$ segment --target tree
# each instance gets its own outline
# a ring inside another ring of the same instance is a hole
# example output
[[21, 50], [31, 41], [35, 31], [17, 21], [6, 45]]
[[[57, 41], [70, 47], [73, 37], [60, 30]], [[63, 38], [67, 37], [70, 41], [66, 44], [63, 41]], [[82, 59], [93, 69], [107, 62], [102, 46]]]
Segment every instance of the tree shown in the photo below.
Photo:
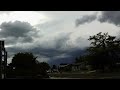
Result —
[[36, 74], [35, 69], [37, 60], [36, 62], [36, 60], [37, 56], [36, 58], [32, 53], [24, 52], [26, 53], [19, 53], [15, 54], [12, 60], [12, 64], [11, 62], [12, 67], [14, 70], [14, 74], [17, 76], [34, 76]]
[[86, 55], [82, 55], [80, 56], [75, 58], [75, 63], [79, 63], [86, 62]]
[[31, 53], [27, 52], [24, 53], [19, 53], [15, 54], [10, 65], [8, 66], [11, 67], [12, 67], [12, 69], [14, 76], [16, 76], [29, 77], [27, 76], [36, 77], [38, 75], [40, 75], [42, 77], [46, 77], [47, 75], [46, 70], [47, 70], [49, 66], [45, 63], [39, 63], [36, 59], [38, 58], [36, 57]]
[[40, 76], [41, 78], [41, 76], [45, 78], [48, 78], [49, 77], [47, 71], [48, 69], [49, 71], [50, 67], [48, 63], [44, 62], [40, 62], [35, 66], [37, 67], [36, 70]]
[[25, 68], [23, 69], [28, 68], [32, 68], [37, 62], [36, 58], [38, 57], [36, 57], [31, 53], [26, 52], [24, 53], [19, 53], [15, 54], [12, 60], [12, 66], [15, 68]]
[[78, 63], [79, 62], [79, 58], [77, 56], [75, 59], [75, 63]]
[[53, 65], [51, 69], [53, 73], [54, 72], [58, 72], [57, 69], [59, 68], [55, 65]]
[[91, 47], [90, 47], [87, 49], [89, 53], [89, 64], [90, 64], [96, 69], [100, 69], [104, 70], [105, 66], [109, 66], [110, 68], [114, 68], [112, 67], [115, 66], [116, 62], [119, 62], [120, 46], [120, 41], [118, 38], [117, 40], [115, 36], [111, 36], [107, 34], [109, 33], [104, 33], [102, 34], [101, 32], [93, 36], [90, 36], [88, 40], [92, 41], [91, 43]]
[[39, 65], [42, 69], [46, 71], [50, 69], [50, 68], [49, 64], [45, 62], [41, 62], [40, 64], [39, 62]]

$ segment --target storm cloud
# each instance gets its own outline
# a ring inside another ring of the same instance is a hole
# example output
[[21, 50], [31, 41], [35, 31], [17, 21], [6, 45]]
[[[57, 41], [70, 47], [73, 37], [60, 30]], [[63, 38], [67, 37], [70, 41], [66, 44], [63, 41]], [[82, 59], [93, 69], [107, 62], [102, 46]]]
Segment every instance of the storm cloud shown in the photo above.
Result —
[[[45, 61], [49, 63], [49, 64], [53, 64], [68, 63], [74, 62], [76, 56], [78, 56], [84, 53], [82, 52], [85, 51], [78, 46], [80, 45], [76, 46], [72, 45], [73, 41], [72, 43], [70, 36], [71, 38], [72, 32], [68, 32], [70, 33], [60, 33], [54, 36], [52, 37], [54, 38], [47, 38], [49, 40], [45, 41], [44, 41], [41, 43], [40, 44], [41, 40], [42, 39], [46, 40], [45, 39], [45, 38], [41, 37], [41, 39], [36, 42], [36, 43], [34, 42], [27, 46], [26, 44], [21, 46], [21, 45], [16, 46], [8, 47], [5, 49], [9, 52], [8, 56], [9, 58], [13, 57], [13, 55], [19, 52], [31, 52], [36, 56], [38, 56], [38, 61]], [[77, 41], [75, 43], [79, 44], [80, 41], [82, 44], [82, 40], [80, 38], [79, 42], [77, 38]], [[25, 47], [27, 48], [24, 48]]]
[[99, 21], [102, 22], [106, 22], [114, 24], [117, 26], [120, 26], [120, 11], [102, 11], [101, 14], [100, 18], [99, 16]]
[[83, 24], [92, 22], [93, 21], [97, 18], [97, 15], [95, 14], [93, 15], [88, 15], [80, 16], [82, 17], [78, 19], [77, 18], [75, 22], [76, 26], [76, 27]]
[[[70, 12], [66, 12], [66, 11], [61, 12], [57, 11], [59, 12], [38, 12], [41, 14], [36, 14], [39, 16], [32, 15], [36, 17], [30, 17], [27, 19], [23, 20], [26, 16], [23, 15], [24, 18], [20, 21], [17, 21], [11, 20], [14, 19], [14, 18], [8, 15], [9, 19], [11, 17], [12, 19], [9, 20], [12, 22], [8, 22], [6, 17], [7, 15], [4, 16], [6, 21], [4, 22], [0, 21], [3, 23], [0, 25], [0, 38], [5, 40], [5, 45], [8, 46], [6, 49], [8, 52], [8, 58], [12, 58], [14, 54], [18, 53], [19, 52], [31, 52], [36, 56], [38, 56], [38, 60], [41, 61], [46, 61], [51, 64], [70, 63], [74, 62], [75, 58], [80, 55], [86, 53], [84, 52], [86, 47], [89, 46], [89, 42], [87, 39], [88, 36], [94, 34], [94, 33], [93, 26], [92, 25], [86, 26], [85, 23], [90, 23], [97, 19], [98, 18], [97, 14], [94, 13], [96, 12], [73, 12], [75, 11]], [[38, 20], [40, 16], [38, 15], [43, 14], [43, 16], [47, 17], [45, 20], [41, 21]], [[13, 17], [15, 14], [17, 20], [20, 20], [19, 15], [19, 13], [15, 12], [14, 14], [13, 12]], [[95, 27], [94, 28], [98, 30], [98, 28], [101, 29], [99, 23], [95, 24], [93, 23]], [[77, 25], [75, 26], [83, 25], [83, 27], [74, 28], [75, 24]], [[12, 12], [11, 13], [10, 15], [12, 15]], [[82, 16], [79, 18], [77, 17]], [[76, 22], [73, 21], [77, 20], [76, 21]], [[93, 31], [91, 31], [89, 30], [93, 30]], [[28, 16], [27, 12], [26, 13]]]
[[9, 52], [8, 57], [10, 57], [8, 58], [13, 57], [14, 54], [20, 52], [31, 52], [36, 56], [39, 58], [37, 60], [41, 62], [41, 61], [45, 61], [47, 58], [47, 62], [52, 65], [53, 64], [67, 63], [71, 63], [74, 62], [75, 58], [76, 57], [85, 53], [84, 51], [86, 50], [82, 49], [79, 49], [81, 48], [77, 47], [73, 49], [65, 50], [60, 50], [59, 48], [59, 50], [55, 48], [43, 48], [39, 46], [37, 46], [34, 48], [26, 49], [14, 47], [9, 47], [5, 49]]
[[101, 14], [100, 15], [96, 14], [88, 15], [84, 15], [80, 17], [82, 18], [77, 18], [75, 22], [76, 27], [83, 24], [87, 23], [91, 23], [93, 21], [97, 20], [102, 23], [106, 22], [109, 23], [113, 24], [117, 26], [120, 26], [120, 11], [102, 11], [100, 12]]
[[37, 35], [36, 29], [27, 22], [24, 22], [16, 21], [14, 22], [3, 22], [0, 26], [0, 30], [1, 28], [0, 33], [0, 38], [3, 38], [4, 40], [4, 37], [7, 44], [11, 43], [14, 44], [12, 43], [22, 42], [20, 43], [24, 42], [22, 43], [31, 42], [34, 40], [31, 38]]

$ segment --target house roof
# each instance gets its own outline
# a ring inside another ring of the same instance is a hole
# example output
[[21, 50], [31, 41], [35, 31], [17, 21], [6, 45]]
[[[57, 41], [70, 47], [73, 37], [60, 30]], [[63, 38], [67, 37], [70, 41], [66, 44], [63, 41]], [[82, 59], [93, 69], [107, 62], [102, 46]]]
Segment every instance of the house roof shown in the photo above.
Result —
[[64, 67], [70, 65], [68, 64], [63, 64], [59, 65], [59, 67]]
[[77, 63], [71, 64], [75, 66], [79, 65], [84, 64], [84, 62], [80, 62], [82, 63]]

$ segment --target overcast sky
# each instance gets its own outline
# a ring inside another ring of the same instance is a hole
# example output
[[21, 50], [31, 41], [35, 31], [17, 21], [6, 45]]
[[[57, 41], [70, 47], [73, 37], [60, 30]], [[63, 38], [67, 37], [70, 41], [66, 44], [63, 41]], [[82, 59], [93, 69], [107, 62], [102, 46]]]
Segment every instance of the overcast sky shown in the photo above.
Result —
[[13, 56], [13, 55], [17, 53], [18, 52], [31, 52], [35, 55], [38, 56], [38, 60], [47, 62], [52, 63], [58, 63], [58, 64], [62, 62], [72, 62], [75, 57], [80, 55], [83, 51], [85, 47], [89, 46], [90, 42], [86, 39], [88, 39], [90, 35], [93, 35], [100, 32], [107, 32], [111, 35], [114, 35], [119, 37], [120, 31], [120, 12], [118, 11], [0, 11], [0, 36], [1, 40], [5, 40], [5, 45], [6, 49], [8, 52], [8, 64]]

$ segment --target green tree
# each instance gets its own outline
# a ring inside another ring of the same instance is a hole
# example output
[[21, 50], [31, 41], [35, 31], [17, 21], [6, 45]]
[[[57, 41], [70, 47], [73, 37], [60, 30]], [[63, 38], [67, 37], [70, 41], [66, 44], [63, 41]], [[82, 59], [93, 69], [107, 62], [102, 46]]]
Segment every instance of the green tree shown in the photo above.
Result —
[[39, 62], [38, 64], [37, 62], [36, 68], [37, 66], [36, 70], [39, 76], [41, 77], [48, 78], [49, 77], [47, 71], [48, 69], [49, 71], [50, 67], [48, 63], [44, 62]]
[[32, 53], [26, 52], [24, 53], [19, 53], [15, 54], [9, 67], [12, 67], [13, 72], [14, 76], [19, 76], [26, 77], [30, 76], [31, 77], [37, 77], [35, 76], [39, 75], [42, 77], [40, 78], [45, 77], [47, 76], [46, 69], [48, 69], [48, 68], [47, 64], [43, 63], [39, 63], [37, 60], [37, 56], [36, 58]]
[[31, 53], [26, 52], [24, 53], [19, 53], [15, 54], [12, 60], [12, 66], [15, 68], [25, 68], [23, 69], [28, 68], [32, 68], [37, 62], [36, 58], [38, 57], [36, 57]]
[[41, 62], [40, 64], [39, 62], [39, 65], [42, 69], [46, 71], [50, 69], [50, 68], [49, 64], [45, 62]]
[[113, 68], [117, 62], [119, 62], [120, 45], [120, 41], [118, 38], [117, 40], [115, 36], [111, 36], [107, 34], [109, 33], [104, 33], [102, 34], [101, 32], [93, 36], [90, 36], [88, 40], [92, 41], [91, 44], [91, 46], [87, 49], [89, 53], [89, 61], [88, 59], [89, 64], [90, 64], [96, 69], [100, 69], [105, 70], [103, 69], [107, 66], [109, 66], [109, 68]]

